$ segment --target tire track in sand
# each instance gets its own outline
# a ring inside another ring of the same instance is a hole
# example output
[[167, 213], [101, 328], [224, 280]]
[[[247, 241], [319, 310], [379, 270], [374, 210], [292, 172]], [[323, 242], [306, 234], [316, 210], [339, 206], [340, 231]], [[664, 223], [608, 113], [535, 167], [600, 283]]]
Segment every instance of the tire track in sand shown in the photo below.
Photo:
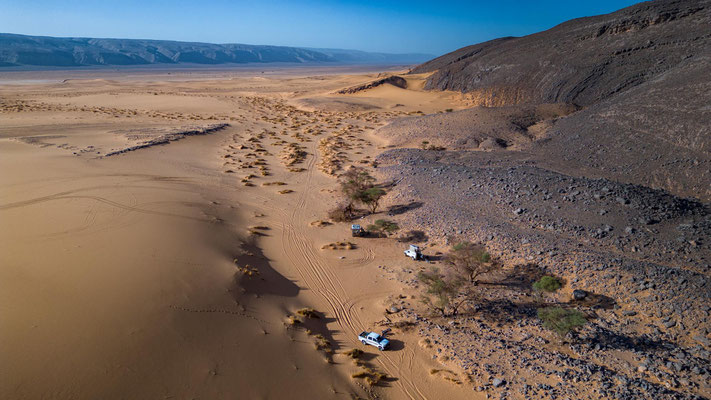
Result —
[[[295, 206], [288, 221], [283, 224], [282, 235], [282, 245], [285, 253], [290, 262], [296, 269], [302, 280], [315, 292], [327, 302], [340, 328], [346, 337], [355, 338], [364, 324], [358, 312], [354, 307], [357, 300], [350, 300], [347, 292], [339, 279], [332, 271], [323, 257], [315, 251], [314, 245], [308, 238], [304, 231], [306, 225], [304, 213], [312, 183], [315, 167], [318, 157], [317, 149], [312, 145], [312, 154], [307, 166], [307, 177]], [[386, 373], [399, 379], [394, 383], [411, 399], [422, 399], [426, 398], [415, 382], [407, 377], [402, 368], [405, 363], [411, 369], [415, 352], [411, 350], [404, 349], [398, 357], [389, 355], [383, 351], [375, 360]], [[366, 253], [365, 259], [369, 259], [373, 255], [372, 250]]]

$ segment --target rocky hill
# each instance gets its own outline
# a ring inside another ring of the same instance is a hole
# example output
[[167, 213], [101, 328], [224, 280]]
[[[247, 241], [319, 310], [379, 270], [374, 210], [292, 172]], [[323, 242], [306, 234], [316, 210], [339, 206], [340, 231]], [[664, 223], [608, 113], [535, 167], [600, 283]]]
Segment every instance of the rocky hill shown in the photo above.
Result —
[[606, 15], [571, 20], [546, 31], [519, 38], [504, 38], [463, 48], [430, 61], [414, 69], [414, 73], [435, 72], [427, 81], [427, 88], [470, 92], [477, 95], [483, 105], [506, 105], [531, 102], [542, 103], [570, 103], [585, 107], [659, 76], [672, 69], [709, 56], [711, 33], [708, 28], [711, 23], [711, 2], [707, 0], [663, 0], [643, 3]]
[[473, 104], [490, 107], [536, 105], [548, 103], [567, 104], [580, 110], [565, 117], [548, 120], [545, 134], [536, 136], [528, 150], [547, 167], [578, 175], [609, 179], [667, 190], [677, 195], [711, 200], [711, 130], [707, 122], [711, 119], [711, 73], [711, 0], [660, 0], [641, 3], [607, 15], [571, 20], [546, 31], [519, 38], [504, 38], [464, 48], [430, 61], [415, 68], [412, 73], [432, 73], [425, 84], [428, 89], [468, 92]]
[[[430, 340], [443, 348], [442, 355], [481, 372], [482, 376], [503, 376], [511, 380], [499, 398], [705, 399], [710, 397], [711, 332], [708, 322], [711, 311], [711, 127], [711, 0], [657, 1], [638, 4], [611, 14], [570, 21], [541, 33], [519, 38], [504, 38], [460, 49], [416, 67], [412, 73], [429, 73], [426, 89], [459, 91], [468, 94], [472, 108], [403, 118], [379, 129], [377, 135], [394, 147], [376, 158], [379, 176], [394, 185], [388, 197], [392, 204], [418, 204], [414, 212], [390, 213], [403, 228], [420, 231], [428, 238], [423, 247], [469, 241], [481, 243], [512, 267], [518, 280], [532, 268], [564, 279], [569, 297], [576, 289], [599, 296], [594, 319], [560, 359], [552, 360], [537, 345], [519, 346], [531, 335], [526, 320], [535, 319], [537, 307], [509, 293], [499, 295], [488, 291], [480, 307], [482, 320], [491, 319], [493, 329], [481, 322], [456, 337], [457, 323], [439, 324], [424, 330]], [[552, 365], [565, 366], [562, 382], [550, 387], [528, 374], [536, 370], [548, 375]], [[506, 337], [517, 329], [528, 332], [505, 344]], [[485, 357], [508, 363], [497, 371]], [[488, 341], [502, 343], [494, 351], [479, 345]], [[525, 376], [526, 383], [513, 383], [517, 376]]]
[[351, 50], [328, 50], [275, 46], [264, 46], [240, 44], [216, 44], [153, 40], [75, 38], [61, 38], [18, 35], [14, 34], [0, 34], [0, 66], [41, 66], [64, 67], [106, 65], [127, 65], [172, 64], [188, 63], [213, 65], [235, 63], [269, 63], [273, 62], [294, 63], [325, 63], [412, 64], [424, 61], [430, 57], [422, 54], [395, 54], [373, 53]]

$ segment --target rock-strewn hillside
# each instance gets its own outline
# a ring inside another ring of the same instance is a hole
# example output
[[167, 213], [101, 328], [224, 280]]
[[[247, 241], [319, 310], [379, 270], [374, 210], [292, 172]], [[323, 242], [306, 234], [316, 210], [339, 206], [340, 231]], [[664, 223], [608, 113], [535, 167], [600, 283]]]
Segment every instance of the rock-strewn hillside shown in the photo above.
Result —
[[[464, 48], [426, 63], [414, 69], [415, 73], [432, 72], [425, 88], [461, 91], [469, 94], [475, 104], [492, 107], [504, 106], [525, 108], [546, 103], [567, 104], [580, 110], [567, 116], [547, 121], [543, 134], [539, 133], [526, 151], [546, 167], [576, 175], [608, 179], [666, 190], [680, 196], [692, 197], [706, 201], [711, 200], [711, 107], [711, 29], [711, 0], [661, 0], [643, 3], [606, 15], [571, 20], [546, 31], [520, 38], [504, 38]], [[486, 133], [494, 140], [507, 140], [517, 132], [500, 131]], [[462, 116], [454, 115], [432, 117], [456, 119]], [[422, 137], [431, 141], [426, 132]]]

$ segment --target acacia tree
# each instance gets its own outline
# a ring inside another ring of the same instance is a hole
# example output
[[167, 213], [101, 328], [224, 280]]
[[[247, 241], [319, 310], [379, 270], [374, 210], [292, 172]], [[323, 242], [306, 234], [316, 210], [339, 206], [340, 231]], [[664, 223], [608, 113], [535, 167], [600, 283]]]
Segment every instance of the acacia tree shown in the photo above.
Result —
[[474, 285], [478, 284], [477, 278], [481, 275], [490, 272], [496, 268], [496, 264], [492, 262], [491, 256], [486, 250], [484, 246], [467, 242], [463, 242], [454, 246], [444, 258], [445, 265], [456, 275]]
[[348, 205], [351, 209], [354, 202], [358, 202], [367, 206], [373, 214], [377, 211], [381, 198], [387, 193], [384, 189], [374, 186], [375, 178], [371, 176], [367, 170], [357, 167], [351, 167], [345, 173], [341, 175], [340, 180], [341, 191], [348, 200]]
[[456, 316], [461, 306], [472, 301], [476, 298], [476, 294], [472, 289], [471, 285], [468, 285], [466, 281], [455, 275], [447, 274], [442, 274], [436, 267], [428, 271], [420, 271], [417, 276], [419, 281], [425, 286], [425, 292], [422, 296], [423, 303], [434, 310], [439, 312], [443, 316]]
[[375, 213], [379, 205], [380, 199], [387, 193], [384, 189], [376, 187], [371, 187], [358, 193], [358, 200], [370, 208], [371, 214]]
[[357, 167], [351, 167], [344, 173], [339, 178], [341, 190], [344, 195], [348, 200], [352, 207], [353, 202], [360, 201], [361, 193], [374, 186], [375, 178], [370, 175], [367, 170]]

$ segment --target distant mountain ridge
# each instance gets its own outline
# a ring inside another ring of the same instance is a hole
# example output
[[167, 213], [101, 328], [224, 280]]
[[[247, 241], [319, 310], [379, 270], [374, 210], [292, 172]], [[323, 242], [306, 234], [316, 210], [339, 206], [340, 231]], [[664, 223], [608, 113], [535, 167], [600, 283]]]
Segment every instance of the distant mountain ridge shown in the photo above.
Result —
[[117, 66], [188, 63], [209, 65], [255, 63], [351, 63], [374, 64], [416, 64], [430, 59], [431, 55], [421, 54], [397, 54], [375, 53], [353, 50], [331, 49], [314, 49], [280, 46], [236, 44], [219, 44], [157, 40], [129, 39], [64, 38], [0, 33], [0, 67], [29, 66], [65, 67], [110, 65]]

